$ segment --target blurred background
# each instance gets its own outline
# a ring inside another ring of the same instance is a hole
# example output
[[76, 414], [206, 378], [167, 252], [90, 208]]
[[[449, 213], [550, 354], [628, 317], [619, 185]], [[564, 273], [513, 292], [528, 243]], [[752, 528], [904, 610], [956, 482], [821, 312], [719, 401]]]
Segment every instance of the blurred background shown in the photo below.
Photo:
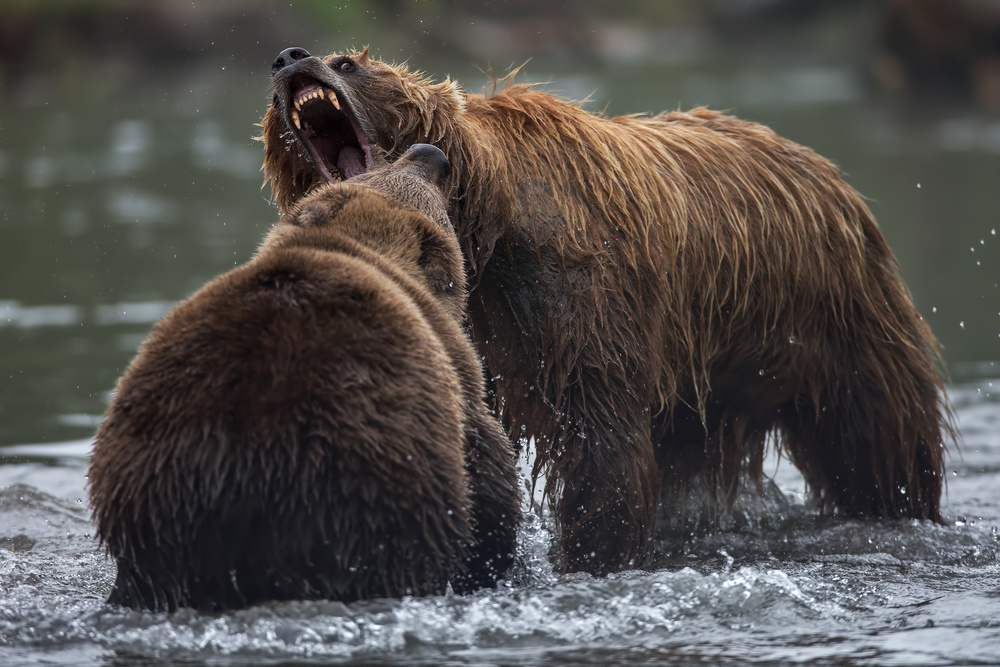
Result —
[[516, 0], [472, 3], [443, 0], [313, 1], [309, 2], [126, 0], [4, 0], [0, 7], [0, 446], [88, 438], [106, 406], [110, 391], [154, 321], [213, 277], [248, 259], [277, 214], [261, 184], [262, 146], [252, 140], [269, 98], [270, 64], [281, 49], [295, 45], [318, 55], [366, 45], [382, 60], [403, 61], [437, 79], [449, 75], [479, 93], [498, 75], [526, 62], [520, 81], [545, 81], [547, 89], [612, 115], [708, 105], [769, 126], [831, 159], [868, 200], [921, 310], [937, 334], [953, 381], [1000, 377], [1000, 2], [996, 0], [599, 0], [563, 2]]

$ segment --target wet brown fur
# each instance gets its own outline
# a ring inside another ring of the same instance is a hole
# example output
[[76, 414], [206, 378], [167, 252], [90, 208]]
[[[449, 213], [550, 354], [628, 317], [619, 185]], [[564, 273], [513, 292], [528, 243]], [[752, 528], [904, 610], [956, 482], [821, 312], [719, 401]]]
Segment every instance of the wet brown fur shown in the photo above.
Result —
[[[898, 267], [865, 204], [829, 161], [761, 126], [705, 109], [605, 119], [533, 87], [506, 82], [489, 95], [466, 94], [454, 81], [434, 83], [422, 75], [369, 58], [367, 50], [347, 54], [359, 67], [345, 75], [328, 67], [340, 56], [302, 60], [293, 67], [334, 87], [351, 106], [370, 140], [392, 158], [415, 141], [434, 143], [445, 151], [454, 166], [450, 214], [461, 238], [473, 286], [469, 306], [474, 338], [495, 381], [497, 405], [510, 431], [537, 439], [536, 475], [545, 471], [561, 537], [561, 566], [600, 574], [638, 564], [648, 549], [657, 502], [706, 474], [722, 499], [732, 499], [746, 470], [760, 487], [766, 434], [776, 432], [781, 450], [801, 469], [820, 507], [854, 517], [939, 519], [945, 435], [952, 430], [938, 375], [936, 344], [900, 279]], [[316, 183], [313, 168], [293, 147], [282, 114], [273, 105], [262, 122], [266, 153], [264, 171], [280, 207], [286, 210]], [[281, 106], [286, 71], [276, 74], [274, 103]]]
[[519, 487], [509, 440], [485, 407], [482, 367], [461, 325], [466, 296], [461, 252], [445, 211], [445, 199], [411, 157], [346, 184], [321, 188], [287, 213], [271, 231], [254, 260], [214, 280], [160, 321], [125, 374], [98, 434], [89, 472], [91, 502], [100, 537], [119, 566], [110, 601], [132, 607], [226, 609], [276, 599], [332, 598], [340, 600], [443, 592], [449, 580], [459, 591], [491, 584], [512, 565], [519, 508]]

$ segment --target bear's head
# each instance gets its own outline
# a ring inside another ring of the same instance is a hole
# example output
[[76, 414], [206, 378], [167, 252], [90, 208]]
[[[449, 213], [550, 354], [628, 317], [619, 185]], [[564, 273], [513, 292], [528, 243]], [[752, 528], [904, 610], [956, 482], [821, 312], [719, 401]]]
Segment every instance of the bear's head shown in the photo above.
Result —
[[451, 172], [450, 162], [439, 148], [426, 144], [414, 144], [394, 163], [378, 166], [346, 181], [328, 184], [317, 189], [288, 210], [264, 239], [258, 254], [282, 247], [303, 247], [337, 251], [366, 252], [386, 270], [402, 274], [428, 288], [456, 320], [462, 320], [465, 303], [465, 280], [462, 257], [455, 232], [448, 217], [446, 192]]
[[447, 135], [447, 123], [464, 109], [465, 94], [457, 84], [449, 80], [434, 85], [418, 72], [410, 72], [405, 66], [388, 64], [368, 57], [368, 50], [317, 57], [300, 48], [290, 48], [282, 52], [272, 66], [273, 94], [270, 106], [261, 124], [266, 148], [264, 176], [272, 182], [273, 196], [282, 210], [287, 210], [301, 197], [323, 183], [346, 180], [372, 169], [380, 159], [394, 160], [411, 145], [422, 142], [441, 146]]

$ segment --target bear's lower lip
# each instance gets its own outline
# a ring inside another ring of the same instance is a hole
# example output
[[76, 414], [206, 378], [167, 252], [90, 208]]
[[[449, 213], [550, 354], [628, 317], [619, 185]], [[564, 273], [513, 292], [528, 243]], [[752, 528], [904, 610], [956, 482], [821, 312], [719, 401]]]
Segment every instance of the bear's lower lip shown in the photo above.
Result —
[[288, 86], [286, 122], [296, 138], [306, 149], [313, 164], [328, 182], [337, 182], [361, 174], [371, 168], [373, 162], [370, 144], [346, 101], [332, 88], [311, 77], [300, 75], [292, 79]]

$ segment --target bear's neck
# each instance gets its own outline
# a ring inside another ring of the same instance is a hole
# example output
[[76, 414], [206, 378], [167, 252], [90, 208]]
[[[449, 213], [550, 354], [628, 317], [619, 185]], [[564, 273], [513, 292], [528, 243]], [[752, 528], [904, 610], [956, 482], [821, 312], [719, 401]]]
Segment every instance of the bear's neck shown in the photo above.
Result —
[[521, 218], [525, 211], [524, 203], [520, 200], [524, 189], [524, 182], [531, 179], [531, 174], [524, 173], [519, 148], [508, 124], [493, 108], [493, 96], [467, 95], [461, 109], [437, 107], [431, 126], [438, 130], [435, 144], [445, 152], [452, 165], [453, 191], [449, 213], [463, 246], [463, 251], [472, 268], [481, 267], [488, 261], [497, 242], [516, 230], [513, 223]]

